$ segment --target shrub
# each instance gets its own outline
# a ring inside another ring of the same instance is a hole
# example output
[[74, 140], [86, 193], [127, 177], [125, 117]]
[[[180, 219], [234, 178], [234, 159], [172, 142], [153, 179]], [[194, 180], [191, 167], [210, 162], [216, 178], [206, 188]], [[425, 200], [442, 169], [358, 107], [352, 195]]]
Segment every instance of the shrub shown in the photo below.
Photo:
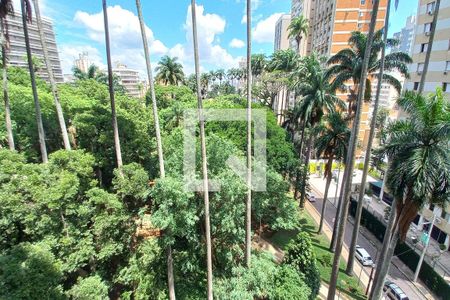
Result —
[[304, 232], [300, 232], [297, 236], [288, 246], [285, 258], [285, 263], [292, 266], [300, 273], [304, 275], [305, 281], [308, 286], [311, 290], [310, 299], [314, 299], [318, 294], [320, 287], [320, 275], [319, 271], [317, 267], [315, 253], [314, 255], [311, 239], [308, 233]]
[[75, 300], [101, 300], [108, 299], [108, 288], [99, 276], [95, 275], [90, 277], [84, 278], [78, 281], [78, 283], [72, 287], [72, 289], [67, 293]]

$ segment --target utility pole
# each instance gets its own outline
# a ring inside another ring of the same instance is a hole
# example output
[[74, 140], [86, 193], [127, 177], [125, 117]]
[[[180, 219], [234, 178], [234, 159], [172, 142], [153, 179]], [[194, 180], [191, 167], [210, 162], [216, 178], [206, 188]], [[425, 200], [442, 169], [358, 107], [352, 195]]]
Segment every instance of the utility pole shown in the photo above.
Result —
[[[429, 243], [429, 241], [431, 237], [431, 233], [436, 219], [436, 214], [435, 216], [433, 212], [433, 217], [430, 228], [429, 227], [428, 233], [428, 237], [425, 244], [422, 252], [417, 266], [415, 272], [413, 280], [413, 282], [415, 282], [417, 281], [420, 270], [425, 256]], [[424, 225], [429, 223], [430, 222], [423, 224]]]

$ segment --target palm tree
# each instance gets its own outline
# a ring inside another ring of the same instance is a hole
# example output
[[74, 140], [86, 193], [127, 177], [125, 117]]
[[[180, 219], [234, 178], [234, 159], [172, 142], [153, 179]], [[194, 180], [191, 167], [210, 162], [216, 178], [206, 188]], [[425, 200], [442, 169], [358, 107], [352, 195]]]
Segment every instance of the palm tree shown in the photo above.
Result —
[[300, 44], [303, 37], [303, 35], [307, 35], [309, 28], [309, 23], [307, 19], [302, 15], [301, 15], [297, 17], [293, 19], [292, 19], [290, 24], [288, 27], [289, 35], [288, 33], [288, 38], [292, 39], [292, 38], [296, 40], [297, 44], [297, 53], [301, 52], [300, 51]]
[[386, 232], [384, 243], [389, 246], [388, 254], [377, 269], [371, 299], [379, 299], [395, 246], [399, 239], [404, 241], [410, 225], [421, 207], [426, 203], [436, 203], [444, 206], [449, 200], [448, 196], [450, 192], [450, 154], [448, 147], [450, 140], [450, 101], [445, 99], [441, 89], [437, 88], [435, 94], [425, 96], [412, 92], [408, 92], [396, 102], [409, 116], [408, 120], [394, 122], [387, 130], [389, 139], [385, 145], [381, 147], [381, 151], [388, 156], [390, 162], [386, 184], [394, 198], [393, 210], [396, 209], [392, 230]]
[[[325, 113], [331, 113], [335, 111], [337, 107], [342, 109], [345, 107], [343, 101], [338, 98], [334, 93], [334, 89], [330, 83], [330, 78], [328, 73], [324, 71], [321, 64], [321, 60], [317, 55], [313, 54], [306, 57], [303, 62], [304, 70], [296, 72], [292, 75], [292, 87], [301, 98], [294, 109], [297, 111], [298, 118], [303, 121], [303, 127], [312, 129], [320, 122]], [[313, 143], [313, 134], [310, 134], [308, 139], [306, 156], [303, 174], [303, 181], [301, 190], [300, 207], [304, 207], [304, 200], [306, 188], [306, 182], [309, 160]]]
[[346, 271], [347, 274], [352, 275], [356, 249], [360, 227], [363, 204], [363, 199], [365, 192], [367, 178], [370, 165], [371, 153], [373, 142], [375, 136], [377, 119], [381, 89], [382, 79], [384, 72], [384, 67], [385, 63], [387, 35], [388, 29], [390, 9], [390, 0], [387, 2], [387, 8], [385, 20], [385, 25], [383, 31], [383, 43], [381, 51], [380, 65], [377, 83], [377, 87], [375, 101], [372, 116], [368, 141], [366, 148], [363, 173], [360, 188], [357, 207], [350, 246], [347, 266]]
[[38, 130], [39, 142], [41, 153], [43, 163], [48, 163], [47, 148], [46, 150], [45, 134], [43, 126], [42, 117], [38, 95], [37, 91], [35, 74], [34, 70], [31, 50], [30, 41], [28, 30], [28, 22], [31, 22], [32, 18], [31, 3], [27, 0], [22, 0], [21, 3], [22, 21], [23, 25], [28, 64], [30, 76], [35, 108], [37, 126]]
[[98, 67], [95, 65], [93, 64], [88, 67], [87, 72], [85, 72], [79, 68], [75, 66], [72, 69], [74, 77], [78, 80], [97, 79], [98, 76], [100, 72]]
[[348, 126], [348, 121], [345, 120], [341, 114], [336, 112], [337, 113], [330, 114], [325, 117], [325, 123], [318, 126], [314, 132], [315, 136], [319, 136], [315, 142], [315, 148], [317, 152], [317, 156], [325, 158], [328, 160], [325, 168], [324, 176], [326, 179], [326, 183], [318, 232], [321, 233], [322, 230], [329, 188], [332, 177], [332, 169], [333, 161], [337, 159], [341, 160], [346, 156], [350, 134], [350, 130]]
[[[157, 143], [157, 148], [159, 163], [160, 174], [161, 178], [165, 178], [165, 171], [164, 160], [160, 130], [158, 111], [153, 78], [150, 59], [148, 42], [146, 34], [146, 30], [142, 12], [141, 4], [140, 0], [136, 0], [136, 4], [140, 26], [144, 50], [144, 54], [146, 63], [147, 74], [147, 78], [149, 82], [150, 91], [152, 102], [153, 114], [155, 126], [155, 131]], [[175, 289], [173, 269], [173, 261], [172, 248], [169, 244], [166, 249], [167, 261], [167, 274], [169, 294], [169, 300], [175, 300]]]
[[[206, 254], [207, 270], [207, 300], [213, 300], [213, 284], [212, 261], [212, 249], [210, 227], [209, 200], [208, 177], [207, 165], [206, 146], [205, 126], [204, 122], [203, 111], [202, 97], [200, 89], [197, 89], [198, 111], [200, 127], [201, 150], [202, 158], [203, 187], [204, 205], [204, 210], [205, 228], [207, 255]], [[193, 33], [194, 58], [195, 64], [195, 70], [197, 86], [200, 86], [200, 73], [199, 56], [196, 15], [196, 0], [191, 0], [192, 27]]]
[[209, 90], [210, 80], [211, 82], [212, 77], [210, 73], [203, 73], [202, 72], [200, 81], [201, 83], [200, 88], [203, 99], [205, 99]]
[[265, 55], [263, 54], [254, 54], [252, 55], [251, 56], [251, 63], [253, 79], [257, 79], [262, 74], [265, 69], [267, 65], [267, 59]]
[[36, 18], [36, 22], [40, 38], [43, 51], [45, 65], [46, 65], [48, 75], [55, 104], [58, 119], [65, 149], [70, 150], [71, 148], [67, 130], [63, 112], [59, 98], [58, 90], [56, 84], [54, 77], [51, 63], [49, 58], [48, 51], [43, 29], [40, 11], [39, 4], [39, 0], [33, 0], [33, 4], [35, 9]]
[[110, 44], [109, 32], [108, 19], [107, 5], [106, 0], [102, 0], [103, 8], [104, 22], [105, 36], [106, 48], [108, 71], [108, 82], [111, 106], [113, 131], [117, 165], [119, 169], [123, 166], [122, 157], [120, 141], [117, 120], [115, 101], [115, 96], [113, 76], [112, 69], [111, 59]]
[[[356, 111], [355, 102], [357, 93], [361, 84], [360, 78], [364, 60], [365, 50], [368, 44], [368, 35], [355, 30], [351, 35], [349, 42], [350, 48], [346, 48], [340, 51], [328, 60], [328, 64], [332, 65], [329, 70], [333, 77], [334, 84], [336, 88], [343, 87], [346, 82], [351, 81], [354, 87], [348, 89], [350, 92], [348, 110], [351, 117]], [[369, 59], [365, 86], [364, 95], [364, 100], [370, 100], [371, 94], [371, 80], [380, 73], [381, 61], [378, 56], [385, 46], [390, 46], [398, 44], [398, 40], [391, 39], [383, 40], [383, 31], [380, 30], [375, 33]], [[409, 78], [408, 65], [413, 62], [408, 54], [401, 52], [397, 52], [385, 55], [384, 66], [384, 71], [397, 71], [406, 78]], [[391, 85], [400, 93], [402, 85], [400, 81], [395, 77], [389, 74], [383, 73], [382, 77], [383, 81]]]
[[418, 90], [419, 93], [422, 93], [424, 88], [426, 76], [428, 69], [433, 44], [435, 35], [438, 17], [439, 14], [440, 0], [436, 0], [433, 15], [433, 20], [431, 26], [430, 36], [427, 49], [424, 65]]
[[374, 0], [369, 31], [367, 38], [367, 44], [364, 48], [365, 51], [363, 61], [361, 65], [361, 77], [359, 81], [362, 84], [358, 87], [357, 108], [353, 123], [346, 163], [346, 169], [344, 173], [344, 180], [341, 187], [343, 191], [342, 202], [341, 206], [342, 208], [339, 219], [339, 227], [337, 228], [336, 245], [331, 274], [327, 299], [332, 300], [335, 298], [338, 276], [341, 252], [342, 252], [343, 240], [347, 218], [349, 202], [350, 192], [352, 184], [352, 177], [355, 161], [355, 154], [359, 132], [360, 121], [361, 117], [362, 107], [367, 76], [370, 58], [372, 53], [371, 49], [374, 38], [375, 28], [379, 5], [379, 0]]
[[155, 70], [157, 73], [156, 77], [156, 81], [157, 81], [166, 85], [177, 85], [183, 82], [184, 78], [184, 74], [182, 65], [176, 61], [179, 59], [176, 57], [172, 58], [166, 55], [162, 57], [157, 66]]
[[222, 83], [222, 80], [224, 80], [226, 75], [224, 69], [219, 69], [215, 72], [215, 76], [218, 81], [219, 79], [219, 85], [223, 84]]
[[285, 50], [278, 50], [271, 56], [270, 60], [267, 65], [267, 69], [271, 72], [276, 71], [280, 71], [284, 72], [289, 73], [293, 71], [299, 67], [300, 59], [299, 55], [291, 49]]
[[245, 221], [246, 225], [245, 233], [245, 260], [247, 268], [249, 268], [251, 264], [251, 222], [252, 188], [252, 145], [251, 141], [252, 135], [252, 111], [251, 107], [252, 103], [252, 90], [252, 64], [251, 49], [252, 45], [251, 40], [251, 0], [247, 0], [247, 8], [246, 12], [247, 18], [247, 188], [246, 213]]
[[2, 55], [2, 63], [3, 91], [5, 111], [5, 120], [7, 133], [8, 145], [10, 150], [15, 150], [14, 140], [12, 126], [10, 108], [9, 98], [8, 81], [7, 77], [8, 57], [9, 44], [6, 32], [7, 28], [6, 24], [6, 17], [9, 13], [13, 13], [13, 9], [12, 0], [2, 0], [0, 3], [0, 32]]

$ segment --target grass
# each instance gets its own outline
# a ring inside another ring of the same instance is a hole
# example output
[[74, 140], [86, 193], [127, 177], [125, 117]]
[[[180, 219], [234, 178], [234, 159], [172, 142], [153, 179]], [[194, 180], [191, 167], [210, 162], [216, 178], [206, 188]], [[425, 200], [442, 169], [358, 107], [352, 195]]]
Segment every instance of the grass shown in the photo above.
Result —
[[[333, 253], [328, 250], [329, 245], [329, 241], [325, 235], [317, 233], [318, 226], [310, 215], [305, 210], [300, 213], [299, 227], [297, 230], [285, 231], [280, 231], [274, 234], [270, 239], [272, 243], [284, 250], [290, 241], [300, 232], [308, 232], [312, 240], [315, 254], [316, 252], [317, 263], [322, 281], [328, 284], [331, 276]], [[345, 263], [341, 260], [338, 283], [338, 289], [351, 298], [360, 300], [367, 299], [362, 289], [358, 285], [358, 278], [349, 276], [345, 273]]]

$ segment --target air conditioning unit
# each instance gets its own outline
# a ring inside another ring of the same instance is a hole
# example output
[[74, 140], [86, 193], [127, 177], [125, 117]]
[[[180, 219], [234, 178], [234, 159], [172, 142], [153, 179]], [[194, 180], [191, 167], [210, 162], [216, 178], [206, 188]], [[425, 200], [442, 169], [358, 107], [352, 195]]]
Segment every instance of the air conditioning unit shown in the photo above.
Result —
[[430, 10], [426, 13], [428, 13], [428, 15], [433, 15], [433, 10]]
[[426, 37], [427, 36], [430, 36], [431, 32], [429, 31], [425, 32]]

